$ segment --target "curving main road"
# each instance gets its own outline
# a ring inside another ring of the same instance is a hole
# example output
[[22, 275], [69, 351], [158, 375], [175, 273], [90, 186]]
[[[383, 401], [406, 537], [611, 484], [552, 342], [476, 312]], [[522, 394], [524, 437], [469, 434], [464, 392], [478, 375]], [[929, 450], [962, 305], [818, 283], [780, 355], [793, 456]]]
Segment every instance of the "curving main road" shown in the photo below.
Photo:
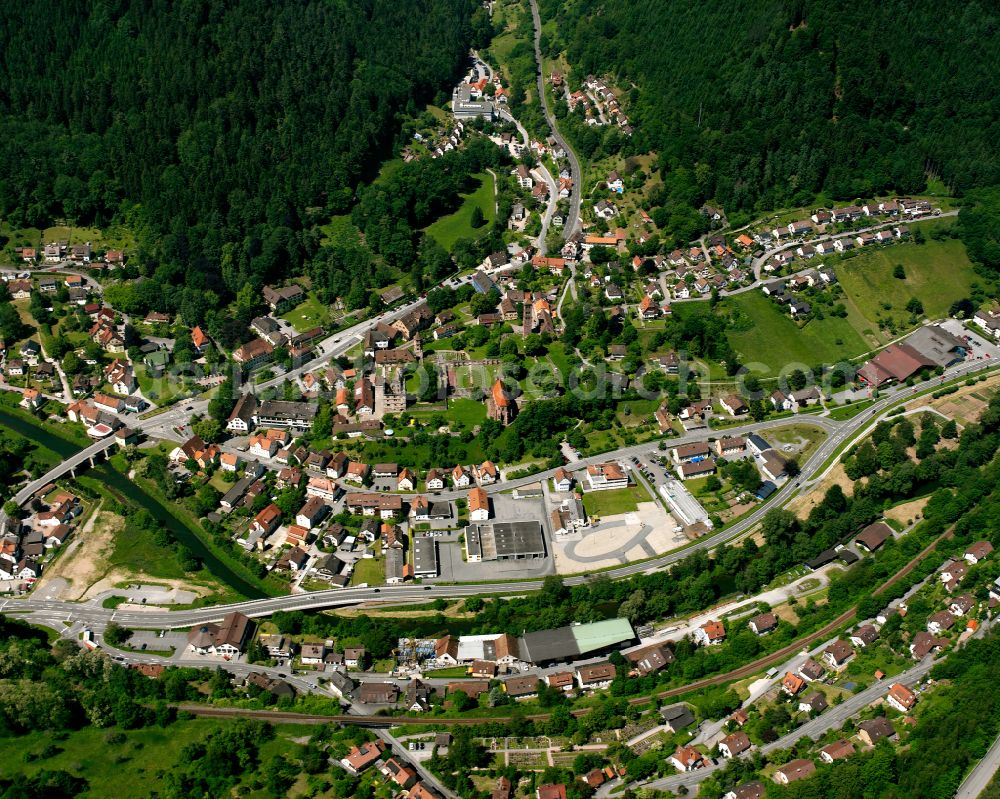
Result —
[[569, 210], [562, 230], [563, 240], [567, 239], [579, 229], [582, 183], [583, 175], [578, 158], [560, 132], [546, 95], [543, 62], [540, 45], [541, 27], [540, 17], [536, 0], [530, 0], [534, 29], [534, 46], [536, 66], [537, 89], [541, 106], [553, 138], [565, 152], [569, 162], [573, 186], [569, 201]]
[[[126, 626], [154, 629], [172, 629], [220, 619], [228, 612], [238, 611], [252, 617], [263, 617], [282, 610], [316, 610], [368, 602], [398, 602], [503, 594], [522, 594], [539, 590], [543, 583], [540, 579], [479, 584], [399, 586], [333, 589], [305, 594], [260, 599], [198, 609], [168, 612], [144, 611], [114, 611], [95, 605], [43, 599], [9, 600], [0, 603], [0, 612], [30, 612], [36, 620], [61, 625], [63, 621], [78, 620], [102, 629], [111, 620]], [[863, 435], [876, 424], [894, 402], [912, 392], [937, 385], [944, 377], [910, 388], [903, 386], [890, 389], [869, 409], [849, 421], [837, 423], [827, 419], [826, 424], [840, 424], [803, 466], [802, 475], [797, 481], [790, 480], [775, 494], [773, 499], [733, 525], [698, 540], [689, 546], [646, 561], [625, 565], [599, 573], [607, 579], [620, 579], [641, 573], [661, 570], [697, 550], [714, 548], [739, 537], [759, 522], [770, 509], [781, 506], [802, 488], [816, 482], [835, 461], [825, 465], [837, 449], [857, 436]], [[982, 362], [974, 361], [961, 364], [947, 371], [947, 377], [956, 377], [984, 367]], [[592, 574], [568, 577], [564, 582], [568, 585], [580, 585], [594, 578]], [[638, 447], [622, 450], [620, 454], [639, 451]], [[536, 482], [547, 473], [530, 478]], [[728, 432], [738, 433], [741, 428], [732, 428]], [[602, 456], [605, 460], [620, 453]], [[813, 417], [813, 422], [824, 417]], [[651, 444], [641, 447], [648, 450]]]

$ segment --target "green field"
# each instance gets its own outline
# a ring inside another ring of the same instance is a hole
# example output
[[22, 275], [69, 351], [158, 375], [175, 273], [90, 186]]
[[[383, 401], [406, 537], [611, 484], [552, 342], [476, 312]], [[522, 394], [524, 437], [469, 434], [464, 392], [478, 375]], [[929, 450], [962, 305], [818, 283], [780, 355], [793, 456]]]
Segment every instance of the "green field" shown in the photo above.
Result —
[[484, 403], [464, 398], [456, 398], [449, 401], [446, 418], [461, 427], [470, 429], [484, 421], [486, 417], [486, 407]]
[[737, 309], [750, 319], [751, 324], [748, 329], [728, 332], [730, 343], [745, 365], [762, 364], [770, 371], [753, 370], [762, 377], [775, 376], [786, 365], [796, 363], [810, 366], [820, 363], [833, 363], [840, 359], [858, 356], [870, 348], [848, 319], [830, 317], [811, 321], [801, 328], [781, 309], [760, 292], [752, 291], [726, 299], [726, 304]]
[[585, 509], [590, 516], [604, 517], [636, 511], [639, 502], [647, 502], [652, 501], [644, 489], [638, 486], [630, 486], [626, 488], [610, 490], [585, 492], [583, 500]]
[[7, 263], [21, 263], [20, 258], [14, 256], [13, 249], [18, 246], [29, 246], [39, 248], [46, 243], [57, 241], [68, 241], [70, 245], [82, 244], [89, 241], [96, 250], [117, 249], [134, 250], [135, 242], [131, 231], [121, 226], [112, 226], [105, 230], [87, 227], [55, 226], [43, 229], [31, 227], [27, 228], [13, 228], [6, 222], [0, 222], [0, 235], [9, 239], [0, 255], [0, 261]]
[[786, 427], [775, 428], [767, 432], [767, 436], [775, 446], [784, 445], [803, 446], [797, 451], [793, 455], [799, 462], [805, 462], [826, 437], [825, 430], [804, 424], [791, 424]]
[[351, 585], [367, 584], [371, 586], [384, 584], [385, 580], [384, 565], [384, 560], [380, 557], [369, 559], [360, 559], [356, 561], [355, 568], [351, 580]]
[[[143, 799], [150, 795], [151, 786], [162, 784], [160, 773], [180, 763], [182, 750], [188, 745], [204, 740], [210, 733], [228, 727], [231, 722], [202, 719], [177, 721], [166, 728], [156, 727], [122, 731], [125, 740], [119, 743], [109, 743], [109, 730], [90, 726], [70, 733], [63, 739], [54, 741], [52, 733], [42, 732], [0, 739], [0, 777], [11, 779], [23, 775], [31, 775], [43, 770], [64, 770], [88, 779], [90, 789], [78, 795], [87, 798]], [[279, 727], [278, 735], [261, 746], [261, 762], [267, 762], [273, 755], [296, 752], [298, 745], [292, 741], [293, 736], [309, 735], [309, 727]], [[52, 743], [56, 746], [53, 756], [25, 762], [25, 754], [39, 755]], [[243, 786], [239, 794], [250, 796], [250, 786]]]
[[321, 303], [311, 292], [305, 300], [295, 308], [280, 316], [287, 321], [300, 333], [318, 326], [327, 326], [330, 322], [329, 309]]
[[[952, 239], [940, 241], [929, 240], [920, 245], [911, 242], [894, 245], [884, 249], [872, 250], [840, 264], [835, 270], [847, 296], [865, 319], [874, 325], [877, 316], [890, 314], [899, 319], [910, 316], [904, 307], [913, 296], [923, 303], [925, 315], [932, 319], [946, 316], [952, 303], [969, 296], [975, 275], [962, 242]], [[906, 276], [904, 280], [894, 279], [892, 272], [896, 264], [903, 264]], [[891, 309], [884, 309], [883, 303], [891, 304]]]
[[[495, 218], [494, 179], [487, 173], [480, 173], [475, 176], [480, 182], [479, 187], [470, 194], [463, 194], [463, 203], [457, 211], [436, 221], [424, 230], [447, 250], [451, 249], [457, 240], [464, 238], [476, 238], [485, 233]], [[479, 228], [473, 228], [471, 224], [473, 209], [478, 206], [487, 222]]]

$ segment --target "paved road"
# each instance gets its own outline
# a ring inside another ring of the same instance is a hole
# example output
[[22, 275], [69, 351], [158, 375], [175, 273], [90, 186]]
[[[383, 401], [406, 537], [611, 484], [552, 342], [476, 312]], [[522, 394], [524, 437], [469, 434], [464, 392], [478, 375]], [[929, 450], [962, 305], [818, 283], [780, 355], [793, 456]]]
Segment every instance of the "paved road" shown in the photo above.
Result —
[[820, 242], [855, 237], [865, 232], [874, 232], [882, 229], [894, 227], [903, 224], [910, 224], [937, 219], [958, 216], [958, 210], [953, 210], [936, 215], [919, 217], [915, 219], [900, 218], [843, 233], [825, 235], [790, 241], [766, 252], [761, 256], [753, 261], [753, 269], [756, 282], [762, 279], [761, 271], [765, 262], [778, 253], [807, 244], [815, 244]]
[[[852, 696], [839, 705], [832, 706], [828, 711], [802, 725], [783, 737], [758, 749], [763, 753], [791, 747], [795, 742], [807, 736], [815, 740], [830, 730], [839, 729], [850, 718], [887, 692], [890, 681], [885, 679], [865, 690]], [[727, 762], [721, 758], [719, 763], [691, 772], [678, 774], [644, 783], [640, 787], [675, 791], [682, 786], [692, 788], [723, 768]], [[909, 685], [915, 684], [927, 674], [935, 663], [929, 658], [891, 679], [891, 683], [900, 682]], [[750, 749], [744, 756], [750, 756], [757, 749]]]
[[[112, 611], [96, 605], [29, 598], [25, 600], [6, 600], [0, 603], [0, 613], [14, 609], [32, 613], [37, 620], [61, 625], [64, 620], [80, 620], [102, 629], [111, 619], [126, 626], [160, 629], [184, 627], [201, 622], [219, 620], [227, 612], [238, 611], [252, 617], [267, 616], [279, 610], [312, 610], [371, 602], [425, 601], [432, 598], [456, 598], [494, 594], [521, 594], [539, 590], [543, 582], [539, 580], [458, 585], [385, 586], [378, 588], [348, 588], [248, 601], [209, 608], [168, 612]], [[841, 445], [874, 426], [890, 404], [914, 390], [935, 385], [943, 378], [936, 378], [911, 389], [903, 386], [888, 390], [868, 411], [840, 425], [804, 464], [801, 479], [788, 482], [765, 504], [734, 525], [702, 538], [689, 547], [667, 553], [651, 560], [622, 566], [602, 573], [608, 579], [619, 579], [639, 573], [661, 570], [699, 549], [710, 549], [737, 538], [762, 519], [770, 509], [781, 506], [803, 486], [813, 483], [827, 470], [822, 465]], [[973, 361], [951, 368], [946, 375], [952, 377], [987, 367], [985, 362]], [[649, 443], [585, 461], [603, 460], [650, 448]], [[592, 578], [589, 574], [565, 579], [567, 585], [584, 584]], [[761, 429], [758, 425], [749, 425], [744, 428], [732, 428], [728, 432], [738, 433], [742, 430]], [[508, 489], [522, 482], [515, 480], [500, 485]], [[823, 417], [803, 417], [797, 421], [803, 422], [808, 418], [818, 423]], [[541, 477], [537, 475], [526, 480], [537, 481]]]
[[530, 0], [534, 27], [534, 45], [537, 75], [537, 89], [542, 109], [554, 139], [565, 152], [570, 165], [571, 176], [574, 182], [569, 202], [569, 210], [562, 230], [563, 240], [567, 239], [579, 229], [582, 183], [583, 175], [578, 158], [560, 132], [545, 92], [545, 81], [540, 43], [541, 23], [536, 0]]
[[963, 782], [955, 795], [955, 799], [977, 799], [989, 784], [1000, 766], [1000, 737], [998, 737], [981, 761], [976, 765]]

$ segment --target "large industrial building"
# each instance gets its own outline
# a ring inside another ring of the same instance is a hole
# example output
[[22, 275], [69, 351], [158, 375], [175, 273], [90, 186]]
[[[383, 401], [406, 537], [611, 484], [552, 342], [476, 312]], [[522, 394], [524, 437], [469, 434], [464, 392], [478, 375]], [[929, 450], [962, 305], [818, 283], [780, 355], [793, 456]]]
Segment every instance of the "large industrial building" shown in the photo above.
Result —
[[414, 535], [413, 565], [415, 577], [437, 577], [439, 572], [436, 540], [432, 537], [425, 535]]
[[877, 388], [892, 382], [902, 383], [924, 369], [946, 368], [963, 360], [968, 352], [966, 343], [938, 325], [930, 325], [919, 328], [901, 343], [890, 345], [864, 365], [858, 372], [859, 377], [868, 385]]
[[544, 558], [546, 553], [544, 539], [540, 523], [536, 521], [518, 521], [514, 522], [499, 522], [469, 525], [465, 531], [465, 541], [467, 561], [474, 562], [504, 560], [518, 560]]
[[525, 633], [519, 643], [522, 660], [538, 665], [595, 656], [613, 650], [617, 650], [635, 641], [636, 637], [631, 625], [627, 619], [610, 619], [604, 621], [573, 625], [556, 629]]

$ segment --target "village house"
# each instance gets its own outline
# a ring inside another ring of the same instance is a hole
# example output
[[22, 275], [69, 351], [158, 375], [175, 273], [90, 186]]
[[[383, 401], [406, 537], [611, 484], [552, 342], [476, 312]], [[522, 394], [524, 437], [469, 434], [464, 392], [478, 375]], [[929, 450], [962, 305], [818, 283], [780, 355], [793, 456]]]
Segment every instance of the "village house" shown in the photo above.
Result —
[[795, 696], [805, 688], [806, 682], [801, 677], [787, 671], [782, 681], [782, 691], [789, 696]]
[[885, 738], [893, 739], [896, 735], [895, 730], [885, 717], [880, 716], [873, 719], [860, 722], [858, 725], [858, 736], [860, 740], [868, 746], [873, 746], [880, 740]]
[[967, 548], [964, 554], [965, 560], [971, 565], [975, 565], [980, 561], [985, 559], [992, 553], [994, 548], [990, 542], [986, 541], [978, 541]]
[[361, 747], [354, 746], [346, 757], [340, 761], [341, 765], [351, 774], [355, 775], [359, 774], [378, 761], [385, 750], [385, 744], [380, 740], [364, 743]]
[[847, 663], [854, 657], [855, 652], [849, 644], [839, 638], [823, 650], [823, 659], [830, 668], [839, 671], [846, 667]]
[[859, 627], [850, 635], [850, 641], [853, 646], [864, 648], [876, 642], [879, 637], [879, 633], [876, 627], [870, 623]]
[[890, 688], [886, 697], [886, 703], [903, 714], [910, 711], [917, 702], [917, 696], [911, 689], [900, 683], [894, 683]]
[[773, 778], [775, 782], [781, 785], [786, 785], [808, 777], [815, 773], [816, 767], [812, 760], [804, 759], [796, 759], [777, 769]]
[[490, 519], [490, 505], [489, 498], [485, 491], [480, 487], [476, 487], [471, 490], [468, 495], [468, 503], [469, 517], [470, 521], [484, 521]]
[[820, 757], [826, 764], [831, 764], [837, 760], [843, 759], [849, 757], [855, 753], [855, 748], [852, 743], [844, 739], [839, 740], [820, 749]]
[[578, 686], [583, 690], [601, 690], [607, 688], [615, 678], [616, 672], [614, 665], [606, 661], [579, 667], [576, 670], [575, 675]]
[[676, 751], [669, 757], [669, 761], [679, 772], [686, 772], [701, 768], [705, 765], [704, 758], [702, 754], [692, 746], [688, 746], [678, 747]]
[[749, 412], [749, 408], [743, 399], [737, 395], [733, 394], [720, 399], [720, 405], [729, 415], [734, 417], [747, 414]]
[[801, 699], [798, 706], [799, 712], [814, 713], [821, 713], [829, 706], [825, 696], [820, 691], [815, 692]]
[[728, 758], [736, 757], [751, 748], [751, 743], [749, 738], [745, 732], [737, 731], [725, 737], [718, 745], [720, 753], [723, 757]]
[[722, 622], [716, 621], [708, 621], [694, 631], [694, 639], [695, 643], [705, 646], [719, 644], [726, 638], [726, 631]]
[[273, 502], [261, 510], [253, 519], [250, 526], [252, 532], [256, 532], [259, 536], [266, 537], [273, 533], [277, 529], [280, 524], [281, 516], [281, 511]]
[[748, 621], [748, 627], [757, 635], [763, 635], [772, 631], [778, 627], [778, 618], [773, 612], [766, 612], [753, 617]]

